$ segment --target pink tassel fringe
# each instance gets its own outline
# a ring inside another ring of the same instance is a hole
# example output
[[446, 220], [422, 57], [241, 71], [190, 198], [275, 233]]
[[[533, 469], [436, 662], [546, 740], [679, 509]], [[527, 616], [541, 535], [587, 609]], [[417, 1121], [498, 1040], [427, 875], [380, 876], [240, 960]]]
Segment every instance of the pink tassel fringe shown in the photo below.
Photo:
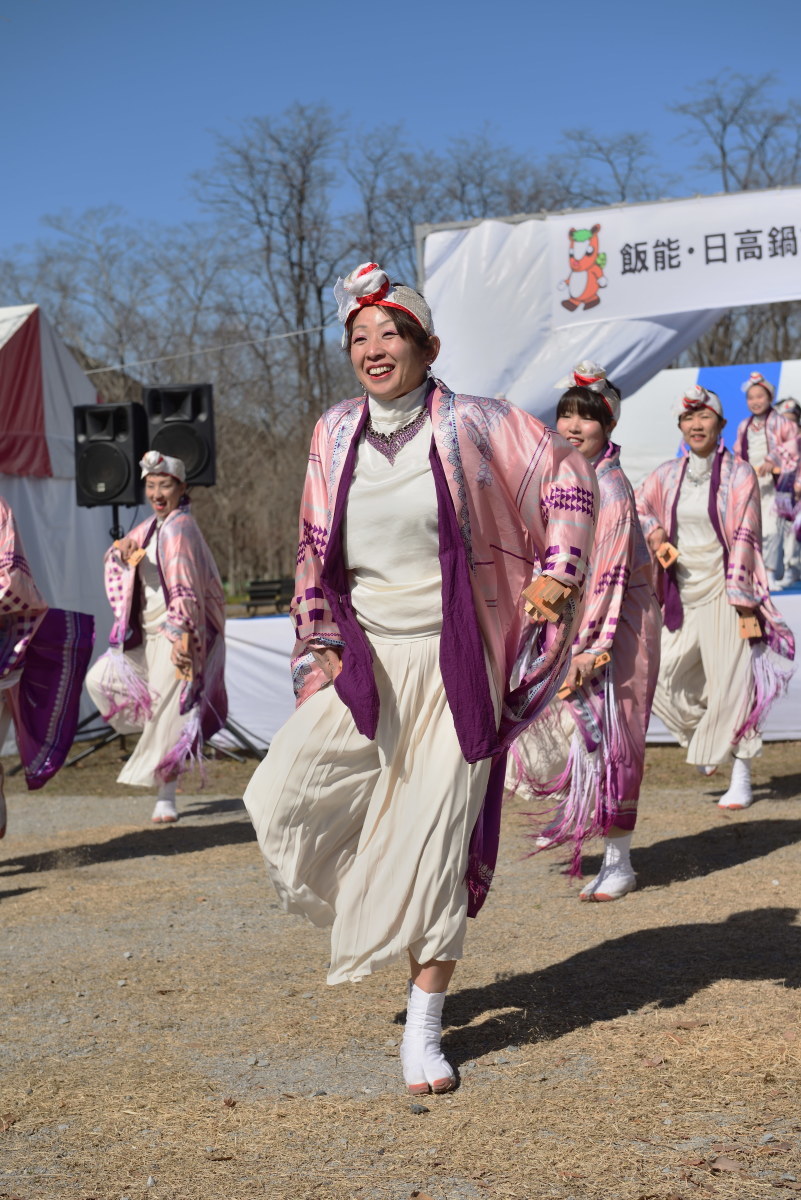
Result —
[[794, 671], [793, 663], [783, 659], [763, 643], [757, 643], [752, 649], [752, 660], [754, 680], [754, 700], [751, 710], [742, 726], [735, 733], [733, 742], [737, 743], [748, 733], [761, 731], [771, 708], [775, 701], [785, 694]]
[[145, 683], [135, 671], [123, 652], [111, 650], [104, 655], [105, 666], [100, 688], [109, 705], [109, 712], [101, 714], [107, 723], [115, 716], [121, 713], [125, 714], [127, 722], [132, 725], [143, 725], [145, 721], [151, 718], [153, 700]]
[[[518, 771], [516, 785], [523, 781], [534, 796], [550, 799], [556, 803], [550, 811], [526, 814], [537, 822], [530, 838], [548, 837], [548, 847], [538, 847], [532, 855], [552, 846], [572, 842], [573, 850], [571, 863], [566, 873], [573, 878], [580, 876], [584, 840], [605, 835], [614, 821], [617, 806], [614, 795], [620, 765], [631, 760], [627, 732], [619, 717], [611, 671], [607, 670], [604, 686], [600, 744], [593, 750], [588, 749], [580, 728], [576, 729], [572, 738], [568, 760], [564, 769], [559, 775], [546, 782], [537, 781], [526, 769], [516, 745], [510, 749]], [[554, 819], [543, 829], [540, 821], [547, 815]], [[531, 728], [536, 730], [537, 722]]]
[[183, 775], [190, 770], [199, 772], [202, 788], [206, 783], [205, 760], [202, 753], [202, 742], [199, 707], [194, 707], [184, 725], [176, 745], [159, 763], [155, 770], [156, 776], [164, 782]]

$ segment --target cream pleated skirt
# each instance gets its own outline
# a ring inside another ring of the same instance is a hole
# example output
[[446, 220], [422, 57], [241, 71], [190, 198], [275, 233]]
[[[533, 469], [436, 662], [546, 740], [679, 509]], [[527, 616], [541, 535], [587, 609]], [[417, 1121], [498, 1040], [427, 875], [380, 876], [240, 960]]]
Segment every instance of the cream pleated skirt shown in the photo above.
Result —
[[[176, 677], [176, 669], [171, 660], [172, 643], [160, 632], [144, 633], [142, 645], [125, 653], [126, 662], [146, 685], [151, 696], [152, 717], [141, 724], [132, 724], [122, 712], [112, 717], [108, 723], [119, 733], [141, 733], [138, 743], [116, 781], [135, 786], [157, 787], [160, 781], [155, 774], [156, 767], [177, 744], [188, 717], [180, 713], [180, 696], [182, 684]], [[105, 664], [103, 655], [92, 667], [86, 676], [86, 685], [93, 702], [101, 713], [108, 711], [109, 699], [103, 688]], [[116, 702], [125, 703], [125, 694], [121, 692], [114, 697]]]
[[317, 925], [332, 925], [329, 983], [356, 981], [410, 951], [418, 961], [461, 959], [466, 926], [467, 892], [465, 881], [470, 837], [484, 797], [491, 762], [468, 764], [462, 756], [439, 670], [439, 634], [408, 641], [370, 637], [380, 701], [380, 716], [375, 741], [358, 734], [349, 710], [329, 685], [304, 702], [277, 734], [244, 796], [271, 878], [286, 910], [307, 915]]

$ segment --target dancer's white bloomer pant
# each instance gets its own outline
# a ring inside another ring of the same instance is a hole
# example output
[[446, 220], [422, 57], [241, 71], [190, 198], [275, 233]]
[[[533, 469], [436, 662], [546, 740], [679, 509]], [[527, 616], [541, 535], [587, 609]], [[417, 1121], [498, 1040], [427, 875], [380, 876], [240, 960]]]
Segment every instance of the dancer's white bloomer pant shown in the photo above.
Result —
[[317, 925], [332, 924], [329, 984], [357, 980], [410, 950], [418, 962], [458, 959], [462, 956], [467, 906], [466, 871], [470, 838], [486, 790], [490, 761], [466, 764], [461, 752], [440, 675], [438, 634], [406, 641], [370, 638], [381, 708], [375, 742], [357, 733], [350, 712], [330, 685], [309, 698], [279, 731], [244, 796], [272, 880], [287, 910], [305, 914]]
[[[182, 684], [176, 677], [176, 669], [171, 660], [172, 644], [161, 632], [145, 632], [141, 646], [124, 653], [128, 663], [147, 686], [152, 699], [152, 718], [142, 724], [132, 724], [121, 711], [108, 722], [119, 733], [141, 733], [138, 743], [119, 775], [117, 782], [136, 786], [157, 787], [161, 781], [155, 775], [155, 768], [177, 743], [188, 717], [180, 714], [180, 695]], [[109, 710], [109, 701], [101, 687], [105, 663], [101, 656], [86, 675], [86, 685], [92, 700], [102, 715]], [[114, 701], [124, 703], [125, 695], [119, 692]]]
[[761, 736], [749, 733], [736, 747], [732, 743], [735, 731], [742, 724], [752, 705], [754, 685], [750, 642], [740, 637], [738, 613], [723, 593], [702, 606], [685, 607], [683, 625], [673, 633], [663, 627], [661, 643], [661, 667], [652, 709], [687, 750], [687, 763], [701, 765], [721, 764], [729, 761], [733, 753], [739, 758], [751, 758], [761, 751]]

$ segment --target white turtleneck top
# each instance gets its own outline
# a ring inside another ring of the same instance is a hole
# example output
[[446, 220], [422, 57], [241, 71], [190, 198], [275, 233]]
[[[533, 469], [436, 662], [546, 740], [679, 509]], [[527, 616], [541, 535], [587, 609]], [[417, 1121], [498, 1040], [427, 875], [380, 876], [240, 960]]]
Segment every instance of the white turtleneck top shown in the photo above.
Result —
[[701, 606], [719, 597], [725, 588], [725, 574], [723, 564], [723, 549], [718, 539], [709, 516], [709, 496], [714, 455], [704, 458], [696, 454], [691, 449], [687, 469], [682, 483], [676, 512], [677, 524], [677, 548], [680, 554], [676, 564], [676, 579], [683, 604], [687, 607]]
[[146, 548], [144, 557], [137, 568], [142, 590], [142, 625], [146, 633], [157, 632], [163, 623], [166, 612], [166, 607], [157, 560], [158, 535], [163, 521], [157, 521], [157, 527]]
[[[429, 460], [432, 429], [427, 421], [411, 441], [399, 450], [393, 464], [362, 435], [357, 451], [355, 470], [348, 496], [343, 542], [354, 610], [364, 629], [375, 636], [408, 639], [429, 636], [440, 631], [442, 622], [441, 583], [437, 497]], [[371, 422], [375, 431], [389, 434], [411, 423], [423, 408], [427, 383], [390, 403], [368, 395]]]

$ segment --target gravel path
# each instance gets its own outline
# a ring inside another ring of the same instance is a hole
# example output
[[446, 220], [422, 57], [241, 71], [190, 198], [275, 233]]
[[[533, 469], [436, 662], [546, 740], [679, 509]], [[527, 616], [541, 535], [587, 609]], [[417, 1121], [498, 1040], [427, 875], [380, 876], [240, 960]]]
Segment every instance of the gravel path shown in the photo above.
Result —
[[239, 797], [251, 767], [214, 763], [208, 792], [182, 798], [183, 821], [174, 827], [149, 827], [150, 799], [115, 787], [113, 756], [59, 776], [53, 792], [10, 795], [9, 833], [0, 847], [4, 1035], [0, 1055], [0, 1198], [79, 1197], [85, 1200], [305, 1197], [458, 1200], [488, 1197], [635, 1200], [715, 1195], [743, 1200], [801, 1192], [801, 1023], [801, 889], [798, 871], [801, 811], [798, 745], [770, 745], [757, 767], [758, 803], [745, 813], [724, 815], [713, 803], [725, 785], [696, 779], [674, 748], [652, 749], [633, 859], [641, 890], [612, 905], [581, 905], [552, 855], [526, 859], [525, 818], [508, 807], [498, 879], [485, 911], [470, 927], [467, 952], [445, 1009], [447, 1049], [463, 1079], [456, 1094], [424, 1100], [419, 1114], [400, 1090], [397, 1057], [405, 980], [402, 964], [351, 987], [326, 987], [327, 934], [278, 910]]

